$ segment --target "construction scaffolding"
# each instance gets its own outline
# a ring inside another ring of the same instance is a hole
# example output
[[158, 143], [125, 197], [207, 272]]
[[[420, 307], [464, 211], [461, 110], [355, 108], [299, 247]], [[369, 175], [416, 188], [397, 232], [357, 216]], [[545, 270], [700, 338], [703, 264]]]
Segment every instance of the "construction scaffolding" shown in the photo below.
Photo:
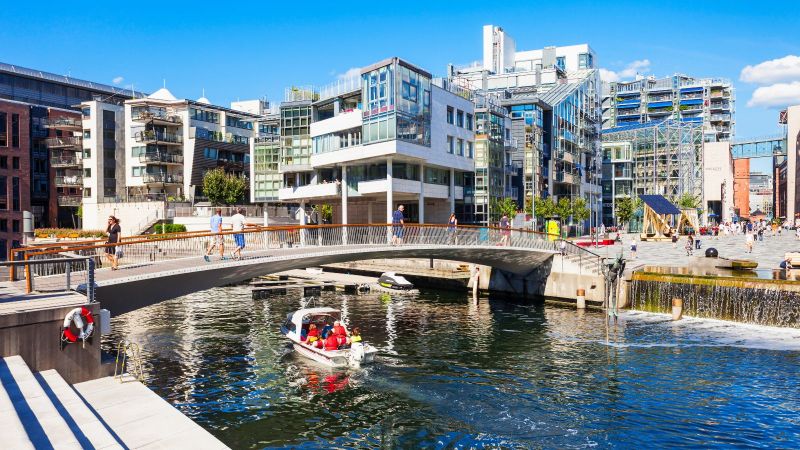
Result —
[[603, 130], [603, 142], [630, 142], [632, 153], [633, 192], [636, 196], [653, 194], [662, 195], [670, 199], [676, 199], [687, 193], [692, 195], [699, 200], [703, 198], [703, 130], [702, 123], [682, 122], [671, 119], [657, 123], [638, 124]]

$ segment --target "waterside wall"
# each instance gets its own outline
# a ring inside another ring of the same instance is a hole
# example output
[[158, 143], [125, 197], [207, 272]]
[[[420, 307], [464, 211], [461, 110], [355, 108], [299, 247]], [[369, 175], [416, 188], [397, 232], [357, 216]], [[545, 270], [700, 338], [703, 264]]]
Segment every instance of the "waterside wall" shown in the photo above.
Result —
[[672, 299], [682, 298], [684, 315], [702, 318], [710, 318], [772, 326], [800, 328], [800, 282], [792, 280], [775, 280], [739, 277], [688, 275], [635, 272], [632, 277], [629, 294], [630, 308], [649, 312], [668, 313], [672, 311]]

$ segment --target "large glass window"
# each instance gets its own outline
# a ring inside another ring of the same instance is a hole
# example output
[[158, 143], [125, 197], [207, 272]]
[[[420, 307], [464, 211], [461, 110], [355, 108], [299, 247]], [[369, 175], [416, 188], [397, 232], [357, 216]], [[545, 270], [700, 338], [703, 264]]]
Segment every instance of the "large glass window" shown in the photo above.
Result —
[[430, 147], [430, 79], [398, 62], [375, 69], [362, 75], [362, 103], [367, 106], [364, 111], [363, 143], [369, 143], [392, 139], [400, 139]]
[[15, 148], [19, 148], [20, 144], [20, 123], [19, 114], [12, 114], [11, 127], [12, 138], [11, 141], [11, 147]]
[[0, 112], [0, 147], [4, 147], [8, 145], [7, 142], [7, 114], [3, 112]]
[[20, 177], [12, 177], [12, 209], [15, 211], [20, 211], [21, 207], [20, 202]]
[[473, 115], [469, 113], [467, 113], [466, 116], [466, 128], [469, 130], [473, 130]]
[[456, 119], [456, 125], [463, 128], [464, 126], [464, 112], [460, 110], [457, 110]]
[[447, 149], [448, 153], [453, 154], [454, 152], [454, 140], [453, 136], [447, 136]]
[[0, 176], [0, 210], [8, 210], [8, 195], [7, 176]]

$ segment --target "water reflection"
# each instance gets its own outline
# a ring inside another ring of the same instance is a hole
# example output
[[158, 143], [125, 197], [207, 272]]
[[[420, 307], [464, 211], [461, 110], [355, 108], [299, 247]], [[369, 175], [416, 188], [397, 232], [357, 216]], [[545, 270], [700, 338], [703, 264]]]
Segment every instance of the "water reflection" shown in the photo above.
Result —
[[213, 289], [114, 318], [114, 332], [105, 345], [125, 336], [145, 347], [147, 385], [234, 448], [290, 447], [559, 447], [747, 446], [796, 447], [800, 442], [798, 415], [800, 411], [800, 333], [778, 331], [770, 338], [762, 329], [694, 319], [677, 324], [660, 315], [627, 312], [616, 326], [607, 329], [603, 314], [495, 299], [476, 302], [466, 296], [431, 291], [415, 297], [353, 296], [325, 293], [316, 304], [346, 309], [349, 326], [359, 326], [365, 340], [380, 349], [378, 364], [359, 370], [326, 369], [291, 352], [277, 329], [288, 313], [298, 307], [299, 299], [286, 296], [253, 301], [246, 286]]

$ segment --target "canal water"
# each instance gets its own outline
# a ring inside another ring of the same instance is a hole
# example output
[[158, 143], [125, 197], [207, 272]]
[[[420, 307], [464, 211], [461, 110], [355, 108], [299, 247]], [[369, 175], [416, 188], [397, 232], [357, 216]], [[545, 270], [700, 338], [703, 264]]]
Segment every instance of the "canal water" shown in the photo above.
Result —
[[233, 448], [476, 448], [582, 448], [727, 447], [800, 448], [800, 331], [690, 318], [677, 323], [662, 315], [635, 311], [623, 313], [618, 324], [607, 329], [603, 314], [540, 304], [519, 305], [507, 300], [482, 298], [477, 304], [465, 295], [432, 290], [415, 296], [364, 295], [359, 297], [325, 292], [315, 304], [341, 308], [350, 326], [359, 326], [364, 340], [380, 348], [377, 364], [360, 370], [330, 370], [290, 353], [278, 329], [288, 313], [300, 307], [300, 299], [291, 295], [253, 300], [247, 285], [208, 290], [113, 318], [114, 333], [103, 341], [108, 350], [121, 338], [143, 345], [147, 386]]

